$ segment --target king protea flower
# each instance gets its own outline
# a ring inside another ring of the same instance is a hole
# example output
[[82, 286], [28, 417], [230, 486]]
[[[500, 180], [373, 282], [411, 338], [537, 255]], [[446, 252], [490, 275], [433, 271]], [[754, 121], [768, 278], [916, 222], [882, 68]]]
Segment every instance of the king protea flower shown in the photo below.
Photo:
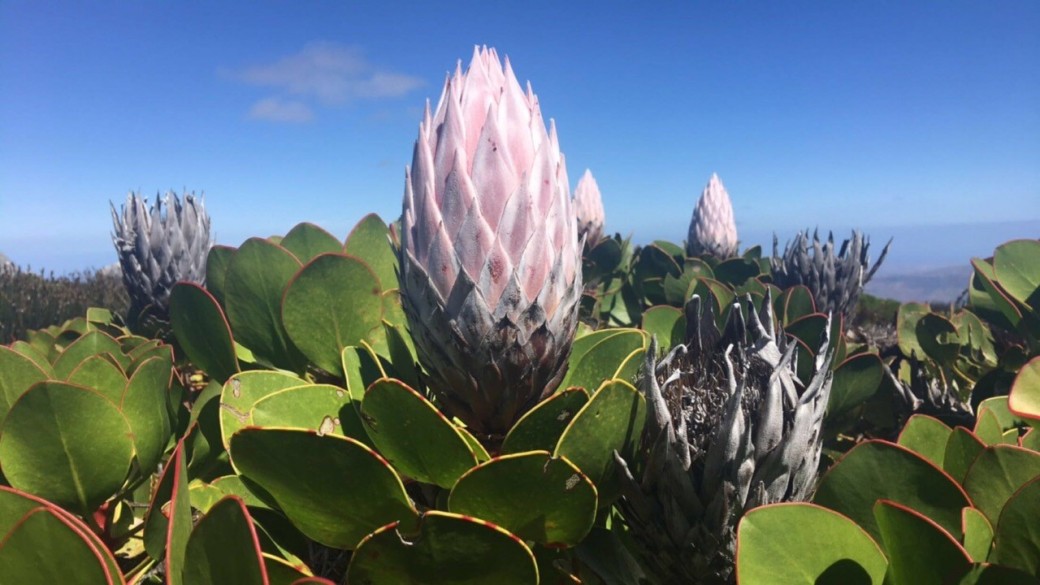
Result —
[[446, 83], [434, 114], [427, 107], [406, 178], [399, 257], [399, 276], [402, 302], [419, 358], [427, 373], [426, 382], [446, 412], [464, 421], [473, 431], [488, 438], [501, 437], [522, 414], [555, 389], [564, 374], [576, 326], [581, 283], [581, 252], [564, 161], [553, 124], [546, 130], [535, 94], [520, 87], [507, 59], [503, 67], [494, 49], [477, 48], [465, 75], [459, 66]]
[[689, 229], [687, 243], [687, 255], [692, 256], [710, 255], [723, 259], [735, 256], [738, 249], [738, 240], [732, 205], [729, 196], [717, 174], [713, 174], [702, 193], [693, 213]]
[[130, 299], [129, 317], [132, 325], [144, 314], [161, 321], [167, 320], [169, 297], [173, 285], [179, 281], [187, 281], [201, 284], [205, 282], [207, 256], [211, 246], [210, 221], [202, 199], [186, 192], [182, 201], [172, 190], [163, 197], [157, 196], [150, 209], [147, 200], [132, 192], [128, 194], [127, 201], [119, 214], [110, 202], [114, 230], [113, 241], [118, 256], [124, 283]]
[[590, 248], [594, 247], [602, 238], [605, 220], [605, 213], [598, 184], [588, 168], [579, 181], [575, 190], [574, 201], [575, 213], [577, 217], [578, 237], [584, 237], [586, 246]]

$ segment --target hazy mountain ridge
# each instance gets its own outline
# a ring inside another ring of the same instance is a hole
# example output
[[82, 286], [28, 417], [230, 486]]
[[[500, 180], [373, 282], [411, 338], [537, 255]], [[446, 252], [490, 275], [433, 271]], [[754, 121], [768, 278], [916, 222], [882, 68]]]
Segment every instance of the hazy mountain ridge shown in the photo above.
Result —
[[938, 301], [953, 302], [967, 287], [973, 270], [970, 264], [911, 271], [904, 268], [895, 273], [887, 274], [883, 269], [864, 287], [867, 293], [878, 297], [894, 299], [903, 302], [916, 301], [921, 302]]

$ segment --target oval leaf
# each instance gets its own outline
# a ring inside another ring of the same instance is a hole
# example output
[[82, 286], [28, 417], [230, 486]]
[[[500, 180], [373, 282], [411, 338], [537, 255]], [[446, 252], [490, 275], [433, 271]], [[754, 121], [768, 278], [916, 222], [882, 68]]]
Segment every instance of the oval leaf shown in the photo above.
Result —
[[452, 512], [483, 519], [503, 527], [522, 539], [557, 548], [575, 546], [587, 535], [595, 519], [597, 507], [597, 493], [594, 485], [580, 470], [564, 458], [553, 458], [547, 451], [535, 451], [499, 457], [473, 468], [461, 477], [452, 489], [448, 501], [448, 509]]
[[179, 344], [192, 363], [203, 370], [212, 378], [222, 383], [240, 370], [234, 349], [234, 342], [228, 322], [216, 299], [204, 289], [193, 283], [181, 282], [174, 286], [170, 295], [170, 317], [172, 329]]
[[451, 422], [420, 394], [397, 380], [383, 379], [372, 384], [367, 391], [361, 405], [361, 416], [368, 435], [379, 451], [401, 474], [425, 483], [431, 483], [449, 489], [461, 475], [477, 464], [477, 458], [465, 439]]
[[319, 436], [314, 432], [290, 429], [270, 429], [248, 428], [235, 434], [231, 441], [231, 455], [243, 475], [267, 491], [294, 525], [309, 538], [334, 548], [353, 549], [364, 536], [379, 527], [395, 521], [413, 521], [417, 516], [399, 478], [385, 461], [370, 449], [353, 439], [331, 435]]
[[[853, 583], [881, 585], [887, 568], [887, 561], [880, 548], [861, 527], [851, 520], [829, 509], [806, 503], [789, 503], [763, 506], [750, 511], [741, 519], [737, 533], [736, 567], [738, 583], [777, 583], [815, 585]], [[799, 542], [797, 547], [789, 546], [790, 542]]]
[[408, 583], [421, 583], [425, 585], [537, 585], [539, 581], [535, 558], [528, 547], [515, 536], [491, 524], [449, 513], [430, 510], [422, 519], [416, 530], [412, 531], [393, 524], [384, 527], [365, 538], [353, 555], [348, 571], [348, 582], [372, 585], [400, 585]]
[[326, 254], [316, 258], [304, 267], [288, 284], [281, 311], [286, 330], [295, 345], [317, 366], [328, 372], [342, 377], [341, 351], [347, 346], [358, 345], [374, 328], [381, 328], [382, 310], [381, 290], [377, 278], [363, 262], [345, 255]]

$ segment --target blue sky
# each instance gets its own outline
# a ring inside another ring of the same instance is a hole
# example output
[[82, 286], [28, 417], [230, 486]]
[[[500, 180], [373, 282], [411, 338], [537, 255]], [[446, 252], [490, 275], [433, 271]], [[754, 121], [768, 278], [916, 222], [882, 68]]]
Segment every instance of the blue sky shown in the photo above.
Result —
[[203, 190], [218, 242], [237, 245], [250, 236], [284, 233], [299, 221], [312, 221], [343, 237], [365, 212], [397, 217], [422, 107], [439, 96], [445, 73], [470, 57], [474, 44], [489, 44], [510, 57], [519, 78], [530, 80], [546, 117], [555, 118], [572, 183], [589, 167], [603, 191], [608, 231], [634, 232], [638, 241], [684, 238], [692, 207], [712, 172], [718, 172], [730, 193], [744, 244], [767, 243], [775, 230], [783, 242], [805, 226], [845, 233], [854, 226], [868, 230], [879, 248], [893, 234], [892, 267], [961, 264], [1005, 239], [1040, 235], [1040, 2], [938, 2], [488, 2], [61, 2], [0, 0], [0, 250], [19, 263], [63, 271], [114, 262], [108, 201], [123, 202], [128, 191]]

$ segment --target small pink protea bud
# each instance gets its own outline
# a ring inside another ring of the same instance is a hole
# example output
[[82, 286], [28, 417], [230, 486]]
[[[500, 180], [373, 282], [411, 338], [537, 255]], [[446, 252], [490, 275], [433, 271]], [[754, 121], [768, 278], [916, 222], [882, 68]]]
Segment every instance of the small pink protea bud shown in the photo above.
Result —
[[605, 220], [605, 213], [598, 184], [588, 168], [579, 181], [575, 190], [574, 201], [575, 213], [577, 217], [578, 234], [579, 238], [585, 236], [585, 243], [588, 248], [594, 247], [602, 238]]
[[713, 173], [712, 177], [702, 193], [693, 213], [689, 229], [687, 244], [687, 255], [692, 256], [711, 255], [723, 259], [735, 256], [738, 250], [738, 240], [732, 205], [729, 197], [720, 179]]
[[427, 383], [446, 412], [464, 421], [476, 434], [500, 439], [518, 418], [557, 387], [564, 374], [576, 326], [581, 283], [581, 254], [564, 161], [552, 123], [547, 131], [530, 85], [522, 90], [507, 59], [503, 67], [494, 49], [477, 47], [465, 75], [459, 66], [446, 83], [434, 114], [427, 107], [406, 179], [399, 258], [402, 302], [419, 358], [427, 373]]

